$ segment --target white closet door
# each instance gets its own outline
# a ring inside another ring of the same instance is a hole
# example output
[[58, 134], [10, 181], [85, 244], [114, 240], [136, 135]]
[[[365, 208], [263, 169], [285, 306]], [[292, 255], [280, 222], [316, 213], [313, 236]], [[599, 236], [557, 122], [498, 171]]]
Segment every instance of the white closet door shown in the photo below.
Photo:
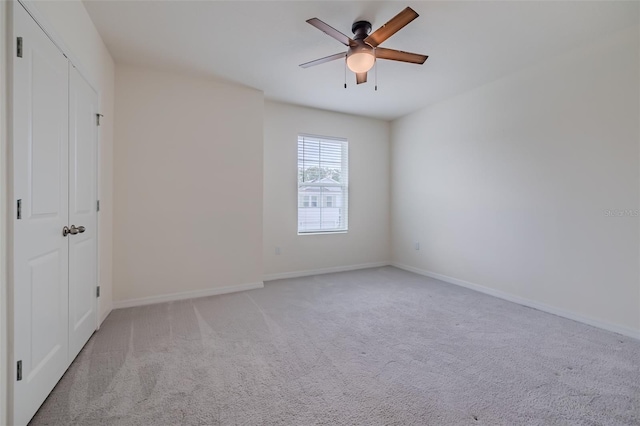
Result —
[[[15, 37], [13, 45], [14, 71], [13, 115], [14, 219], [14, 358], [12, 379], [14, 384], [14, 424], [26, 425], [68, 367], [68, 238], [63, 236], [62, 231], [68, 220], [68, 71], [67, 60], [20, 5], [14, 1], [14, 36], [22, 38], [22, 53], [20, 58]], [[20, 218], [18, 219], [17, 199], [21, 200]], [[18, 380], [18, 362], [21, 362], [21, 380]]]
[[82, 231], [69, 236], [69, 362], [73, 360], [96, 329], [97, 319], [97, 300], [96, 296], [97, 282], [97, 215], [96, 211], [97, 191], [97, 150], [98, 130], [97, 126], [98, 100], [97, 94], [72, 65], [69, 64], [69, 177], [69, 219], [70, 227], [74, 226]]

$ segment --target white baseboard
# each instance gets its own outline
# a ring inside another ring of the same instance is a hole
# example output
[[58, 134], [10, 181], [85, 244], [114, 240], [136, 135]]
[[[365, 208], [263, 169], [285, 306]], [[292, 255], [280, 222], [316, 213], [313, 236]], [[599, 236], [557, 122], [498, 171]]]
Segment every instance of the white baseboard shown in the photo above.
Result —
[[404, 270], [467, 288], [505, 300], [559, 316], [623, 335], [629, 337], [640, 340], [640, 331], [629, 327], [615, 324], [581, 315], [556, 307], [501, 291], [463, 280], [402, 264], [392, 261], [391, 265]]
[[263, 277], [263, 281], [269, 281], [281, 279], [302, 277], [330, 273], [342, 272], [362, 269], [387, 266], [390, 265], [390, 262], [378, 262], [352, 265], [335, 267], [318, 269], [288, 272], [282, 273], [268, 274]]
[[116, 301], [113, 302], [113, 308], [117, 309], [154, 304], [203, 297], [224, 294], [256, 289], [265, 287], [264, 286], [263, 282], [258, 282], [254, 283], [249, 283], [230, 286], [209, 288], [209, 289], [191, 291], [154, 296]]

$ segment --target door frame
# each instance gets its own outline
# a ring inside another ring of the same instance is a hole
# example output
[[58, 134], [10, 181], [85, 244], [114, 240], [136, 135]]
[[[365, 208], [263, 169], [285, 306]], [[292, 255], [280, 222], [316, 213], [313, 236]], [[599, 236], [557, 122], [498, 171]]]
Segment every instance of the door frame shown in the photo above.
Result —
[[[6, 413], [4, 418], [0, 417], [0, 424], [13, 424], [13, 390], [15, 382], [13, 375], [15, 362], [14, 355], [14, 310], [13, 289], [14, 285], [13, 266], [13, 218], [14, 210], [13, 129], [13, 115], [12, 106], [9, 100], [13, 94], [13, 65], [15, 60], [13, 40], [16, 38], [13, 17], [15, 7], [23, 7], [45, 34], [66, 57], [98, 95], [98, 105], [102, 105], [102, 94], [97, 83], [76, 55], [68, 47], [49, 20], [41, 13], [33, 0], [11, 0], [6, 2], [0, 1], [0, 22], [6, 23], [6, 30], [0, 37], [0, 92], [4, 100], [0, 106], [0, 169], [6, 170], [5, 174], [0, 176], [0, 231], [5, 237], [0, 240], [0, 342], [3, 349], [0, 353], [0, 413]], [[97, 200], [101, 199], [101, 133], [98, 129], [96, 144], [96, 188]], [[101, 257], [100, 244], [100, 212], [97, 212], [96, 247], [96, 284], [101, 287], [100, 261]], [[101, 298], [96, 298], [96, 331], [101, 323]]]
[[10, 189], [13, 185], [9, 173], [8, 148], [9, 132], [7, 126], [10, 121], [8, 117], [9, 99], [9, 86], [7, 53], [9, 49], [8, 41], [12, 32], [11, 23], [9, 19], [11, 11], [9, 2], [0, 2], [0, 28], [5, 28], [0, 33], [0, 170], [4, 171], [0, 175], [0, 235], [5, 237], [0, 239], [0, 424], [9, 424], [9, 385], [8, 381], [9, 373], [9, 350], [8, 341], [9, 325], [10, 321], [9, 316], [8, 287], [9, 277], [8, 273], [9, 263], [7, 249], [12, 243], [8, 234], [9, 217], [7, 203]]

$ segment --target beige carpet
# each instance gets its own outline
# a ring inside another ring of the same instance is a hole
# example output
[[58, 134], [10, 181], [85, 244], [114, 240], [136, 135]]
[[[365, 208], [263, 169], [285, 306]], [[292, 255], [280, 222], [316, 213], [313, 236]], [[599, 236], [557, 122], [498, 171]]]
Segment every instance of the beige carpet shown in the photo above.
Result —
[[497, 425], [640, 425], [640, 342], [632, 339], [390, 267], [270, 282], [261, 290], [114, 311], [95, 334], [34, 418], [33, 425]]

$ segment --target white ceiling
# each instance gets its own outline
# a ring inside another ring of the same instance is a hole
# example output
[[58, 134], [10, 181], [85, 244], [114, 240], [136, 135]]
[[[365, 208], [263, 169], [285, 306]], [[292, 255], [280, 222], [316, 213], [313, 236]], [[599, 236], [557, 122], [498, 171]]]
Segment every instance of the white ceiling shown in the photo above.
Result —
[[[149, 66], [213, 76], [262, 90], [267, 98], [307, 106], [386, 119], [394, 119], [428, 105], [471, 89], [621, 29], [638, 23], [639, 6], [637, 2], [529, 2], [389, 1], [381, 2], [363, 1], [107, 1], [85, 0], [85, 6], [117, 63]], [[381, 46], [430, 55], [423, 66], [379, 60], [378, 68], [378, 91], [374, 92], [374, 74], [370, 73], [368, 83], [356, 86], [354, 73], [347, 72], [348, 89], [344, 89], [344, 62], [339, 60], [306, 69], [299, 68], [299, 64], [345, 50], [344, 46], [304, 21], [315, 16], [351, 37], [351, 24], [356, 20], [370, 20], [375, 30], [408, 5], [421, 15]]]

